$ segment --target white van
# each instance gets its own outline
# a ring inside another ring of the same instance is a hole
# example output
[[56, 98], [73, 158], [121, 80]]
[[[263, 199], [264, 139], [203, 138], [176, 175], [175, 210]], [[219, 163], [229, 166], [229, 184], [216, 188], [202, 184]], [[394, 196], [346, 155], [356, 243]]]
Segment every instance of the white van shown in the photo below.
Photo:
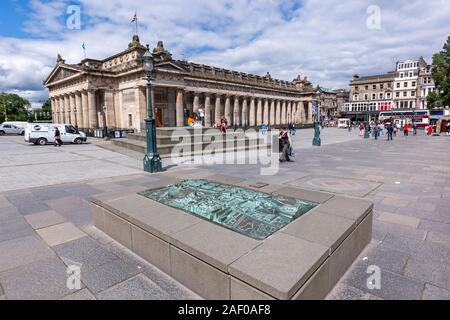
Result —
[[347, 127], [351, 126], [351, 121], [352, 120], [343, 118], [338, 120], [338, 128], [349, 128]]
[[37, 145], [44, 145], [55, 142], [54, 133], [55, 135], [55, 128], [58, 127], [61, 134], [61, 139], [63, 143], [68, 143], [81, 144], [87, 141], [87, 137], [85, 133], [80, 131], [73, 126], [69, 124], [38, 123], [29, 123], [25, 130], [25, 142], [33, 143]]

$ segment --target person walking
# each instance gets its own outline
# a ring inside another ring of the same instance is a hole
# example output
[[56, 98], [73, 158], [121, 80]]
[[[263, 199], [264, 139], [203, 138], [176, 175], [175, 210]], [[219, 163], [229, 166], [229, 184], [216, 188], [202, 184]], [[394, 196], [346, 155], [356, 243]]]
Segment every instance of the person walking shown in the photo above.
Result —
[[361, 122], [359, 127], [360, 131], [360, 136], [362, 137], [364, 135], [365, 127], [364, 123], [362, 122]]
[[407, 124], [406, 123], [403, 127], [404, 136], [409, 136], [409, 125]]
[[434, 132], [433, 126], [431, 125], [429, 125], [427, 129], [427, 135], [432, 135]]
[[228, 125], [228, 121], [226, 117], [225, 116], [221, 118], [221, 120], [220, 129], [221, 133], [226, 134], [227, 132]]
[[201, 109], [198, 109], [199, 116], [200, 120], [200, 122], [203, 128], [205, 125], [205, 115], [203, 109], [199, 108]]
[[450, 136], [450, 121], [448, 124], [447, 122], [446, 131], [446, 135], [449, 136]]
[[56, 147], [60, 147], [64, 144], [63, 143], [61, 139], [61, 135], [60, 131], [58, 127], [55, 127], [55, 131], [54, 136], [55, 140], [54, 145]]
[[413, 135], [416, 136], [417, 134], [417, 125], [414, 121], [412, 128], [413, 128]]
[[280, 162], [294, 162], [290, 159], [289, 154], [289, 148], [291, 144], [291, 137], [289, 133], [286, 128], [287, 127], [282, 127], [280, 132], [279, 139], [279, 145], [281, 154], [280, 158]]
[[387, 140], [389, 141], [393, 141], [393, 137], [394, 129], [393, 125], [389, 123], [386, 129], [387, 131]]

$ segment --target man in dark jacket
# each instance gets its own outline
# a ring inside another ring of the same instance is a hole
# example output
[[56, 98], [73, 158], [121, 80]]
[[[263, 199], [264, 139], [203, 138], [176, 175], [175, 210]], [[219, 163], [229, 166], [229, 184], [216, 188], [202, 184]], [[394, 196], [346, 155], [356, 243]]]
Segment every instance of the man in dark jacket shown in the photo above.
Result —
[[393, 139], [394, 128], [392, 124], [390, 122], [387, 127], [387, 139], [388, 141], [392, 141]]
[[63, 143], [61, 139], [61, 135], [60, 131], [58, 127], [55, 127], [55, 135], [54, 133], [55, 141], [55, 145], [53, 146], [57, 147], [57, 146], [61, 147]]

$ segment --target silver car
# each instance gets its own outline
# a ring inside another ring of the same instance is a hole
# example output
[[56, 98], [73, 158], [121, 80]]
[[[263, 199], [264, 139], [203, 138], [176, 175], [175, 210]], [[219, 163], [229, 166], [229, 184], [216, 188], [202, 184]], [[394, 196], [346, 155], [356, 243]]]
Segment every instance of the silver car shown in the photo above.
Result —
[[25, 129], [23, 128], [21, 128], [11, 124], [3, 124], [5, 125], [0, 125], [0, 136], [3, 135], [24, 135]]

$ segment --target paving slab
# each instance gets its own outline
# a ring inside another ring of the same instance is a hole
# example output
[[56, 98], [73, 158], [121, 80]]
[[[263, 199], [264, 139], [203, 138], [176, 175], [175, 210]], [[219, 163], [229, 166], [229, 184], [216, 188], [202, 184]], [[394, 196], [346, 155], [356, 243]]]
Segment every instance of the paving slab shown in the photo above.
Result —
[[425, 288], [422, 299], [425, 300], [442, 300], [449, 301], [450, 299], [450, 291], [427, 283], [425, 286]]
[[71, 261], [82, 265], [82, 272], [89, 270], [115, 260], [117, 260], [117, 256], [89, 237], [85, 236], [85, 237], [59, 245], [53, 248], [61, 259], [67, 263]]
[[382, 270], [381, 275], [381, 289], [368, 289], [367, 282], [371, 274], [367, 273], [368, 269], [365, 267], [354, 266], [349, 272], [343, 280], [343, 283], [347, 285], [352, 286], [360, 290], [365, 292], [387, 300], [420, 300], [425, 286], [424, 282], [400, 275], [386, 270]]
[[101, 300], [170, 300], [171, 298], [168, 294], [146, 277], [143, 275], [137, 275], [137, 276], [127, 280], [115, 286], [108, 289], [97, 294], [97, 297]]
[[351, 286], [343, 284], [338, 284], [333, 290], [327, 297], [326, 300], [343, 300], [347, 301], [354, 300], [382, 300], [382, 299], [376, 296], [372, 295], [368, 293]]
[[87, 289], [86, 288], [69, 295], [62, 298], [60, 300], [79, 301], [96, 300], [95, 296]]
[[407, 263], [410, 258], [410, 255], [406, 253], [388, 248], [382, 247], [378, 245], [370, 245], [364, 252], [360, 257], [360, 259], [356, 261], [355, 265], [366, 267], [373, 265], [377, 266], [384, 270], [390, 271], [399, 274], [403, 274]]
[[400, 214], [393, 214], [385, 212], [382, 212], [378, 218], [378, 220], [385, 222], [398, 224], [408, 226], [413, 228], [417, 228], [418, 227], [420, 223], [420, 219], [404, 216]]
[[138, 274], [139, 270], [137, 268], [126, 263], [118, 259], [87, 271], [82, 273], [82, 280], [91, 292], [95, 294], [105, 290]]
[[413, 258], [408, 261], [405, 271], [404, 275], [412, 278], [421, 280], [428, 283], [450, 290], [450, 265], [435, 262], [427, 260], [419, 260]]
[[358, 224], [362, 222], [365, 217], [371, 212], [373, 211], [373, 204], [367, 200], [352, 198], [348, 198], [336, 196], [324, 203], [317, 208], [318, 211], [321, 212], [342, 217], [353, 220]]
[[[29, 224], [25, 220], [22, 215], [17, 216], [13, 215], [8, 218], [4, 218], [0, 220], [0, 242], [28, 236], [35, 234], [35, 233]], [[13, 214], [15, 212], [10, 212]]]
[[55, 257], [54, 252], [36, 235], [0, 242], [0, 257], [8, 257], [8, 259], [0, 258], [0, 272], [11, 269], [45, 259]]
[[74, 291], [67, 288], [67, 266], [58, 258], [54, 257], [49, 259], [41, 260], [0, 273], [0, 281], [9, 299], [14, 300], [53, 300], [58, 299], [72, 293]]
[[40, 229], [36, 231], [49, 246], [56, 246], [68, 242], [87, 236], [85, 233], [70, 222], [65, 223]]
[[26, 221], [36, 230], [36, 229], [40, 229], [51, 226], [67, 222], [67, 219], [55, 211], [51, 210], [53, 211], [47, 211], [33, 214], [26, 216], [25, 217]]

